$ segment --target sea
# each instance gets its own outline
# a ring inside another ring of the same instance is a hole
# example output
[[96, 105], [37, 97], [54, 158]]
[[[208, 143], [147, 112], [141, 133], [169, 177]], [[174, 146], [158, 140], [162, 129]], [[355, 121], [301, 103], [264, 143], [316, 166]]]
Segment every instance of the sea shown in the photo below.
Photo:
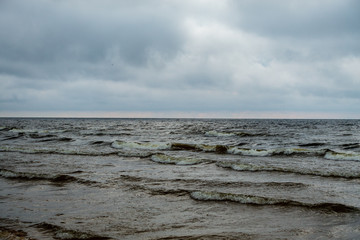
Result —
[[122, 119], [0, 118], [0, 239], [122, 239], [126, 240], [149, 239], [162, 239], [360, 239], [360, 120], [300, 120], [278, 119]]

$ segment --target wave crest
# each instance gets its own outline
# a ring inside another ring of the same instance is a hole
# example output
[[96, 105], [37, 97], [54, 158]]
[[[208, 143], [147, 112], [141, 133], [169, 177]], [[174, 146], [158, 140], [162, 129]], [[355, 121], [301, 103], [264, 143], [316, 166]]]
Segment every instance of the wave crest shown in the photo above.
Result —
[[292, 206], [303, 207], [313, 209], [323, 210], [328, 211], [340, 213], [355, 212], [359, 212], [360, 209], [342, 204], [336, 203], [308, 203], [285, 199], [281, 199], [250, 195], [218, 192], [196, 191], [190, 193], [190, 197], [196, 200], [205, 201], [230, 201], [244, 204], [259, 205], [271, 205]]
[[9, 146], [0, 146], [0, 152], [16, 152], [28, 154], [52, 154], [69, 155], [73, 155], [94, 156], [105, 156], [117, 154], [118, 152], [111, 151], [101, 152], [102, 151], [80, 150], [82, 149], [76, 150], [61, 149], [55, 148], [31, 148], [27, 147]]
[[348, 179], [355, 178], [360, 178], [360, 173], [356, 172], [351, 172], [342, 170], [329, 170], [323, 169], [325, 170], [313, 169], [308, 169], [284, 167], [270, 166], [258, 165], [246, 163], [221, 162], [217, 162], [216, 165], [220, 167], [226, 168], [230, 168], [237, 171], [246, 171], [257, 172], [261, 171], [274, 172], [279, 172], [292, 173], [304, 175], [311, 175], [325, 177], [331, 177], [350, 178]]
[[331, 150], [327, 151], [324, 157], [325, 158], [331, 160], [337, 160], [354, 161], [360, 161], [360, 153], [350, 152], [342, 152], [330, 151]]
[[54, 183], [62, 183], [77, 182], [87, 184], [92, 184], [93, 182], [91, 181], [79, 179], [70, 175], [64, 174], [52, 175], [35, 173], [25, 172], [18, 172], [10, 170], [4, 169], [0, 169], [0, 176], [4, 178], [13, 179], [23, 180], [28, 181], [39, 181], [43, 180], [50, 181]]

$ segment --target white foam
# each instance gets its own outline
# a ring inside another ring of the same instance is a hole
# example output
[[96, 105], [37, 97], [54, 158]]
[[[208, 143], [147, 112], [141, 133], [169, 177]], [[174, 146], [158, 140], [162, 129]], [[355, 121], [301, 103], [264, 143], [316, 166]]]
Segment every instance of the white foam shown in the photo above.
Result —
[[331, 160], [337, 160], [354, 161], [360, 161], [360, 153], [350, 152], [339, 152], [329, 151], [325, 154], [324, 158]]
[[300, 174], [305, 175], [312, 175], [326, 177], [334, 177], [355, 178], [360, 178], [360, 173], [351, 170], [339, 169], [338, 170], [332, 169], [313, 169], [294, 167], [295, 168], [285, 167], [268, 166], [262, 165], [258, 165], [246, 163], [221, 162], [217, 162], [216, 165], [220, 167], [229, 168], [238, 171], [274, 171], [292, 173]]
[[248, 156], [269, 156], [271, 155], [276, 151], [271, 149], [270, 150], [256, 149], [246, 149], [234, 147], [232, 147], [228, 149], [228, 153], [235, 154], [243, 155]]
[[201, 144], [197, 144], [196, 146], [196, 150], [197, 149], [207, 152], [215, 152], [216, 150], [216, 145], [209, 145]]
[[286, 148], [288, 149], [280, 150], [275, 151], [275, 153], [280, 152], [278, 153], [282, 153], [286, 155], [297, 154], [314, 155], [321, 155], [325, 153], [327, 151], [323, 149], [313, 149], [295, 148]]

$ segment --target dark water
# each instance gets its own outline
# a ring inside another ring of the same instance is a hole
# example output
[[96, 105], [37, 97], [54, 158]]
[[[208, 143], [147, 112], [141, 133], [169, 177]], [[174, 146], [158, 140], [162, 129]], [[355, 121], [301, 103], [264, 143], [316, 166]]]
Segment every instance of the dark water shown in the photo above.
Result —
[[38, 239], [292, 239], [360, 239], [360, 120], [214, 120], [138, 119], [0, 119], [0, 226], [4, 229], [22, 230], [30, 237]]

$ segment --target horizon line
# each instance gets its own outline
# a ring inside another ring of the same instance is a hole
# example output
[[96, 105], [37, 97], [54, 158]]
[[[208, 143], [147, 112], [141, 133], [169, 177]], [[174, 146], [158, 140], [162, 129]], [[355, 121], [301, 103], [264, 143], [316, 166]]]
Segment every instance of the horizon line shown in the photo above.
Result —
[[134, 112], [116, 111], [58, 111], [60, 112], [52, 111], [8, 111], [4, 111], [0, 113], [0, 118], [74, 118], [113, 119], [360, 119], [360, 114], [349, 113], [309, 112], [272, 112], [268, 111], [258, 112], [253, 111], [235, 112], [216, 112], [174, 111], [162, 112], [140, 111]]

